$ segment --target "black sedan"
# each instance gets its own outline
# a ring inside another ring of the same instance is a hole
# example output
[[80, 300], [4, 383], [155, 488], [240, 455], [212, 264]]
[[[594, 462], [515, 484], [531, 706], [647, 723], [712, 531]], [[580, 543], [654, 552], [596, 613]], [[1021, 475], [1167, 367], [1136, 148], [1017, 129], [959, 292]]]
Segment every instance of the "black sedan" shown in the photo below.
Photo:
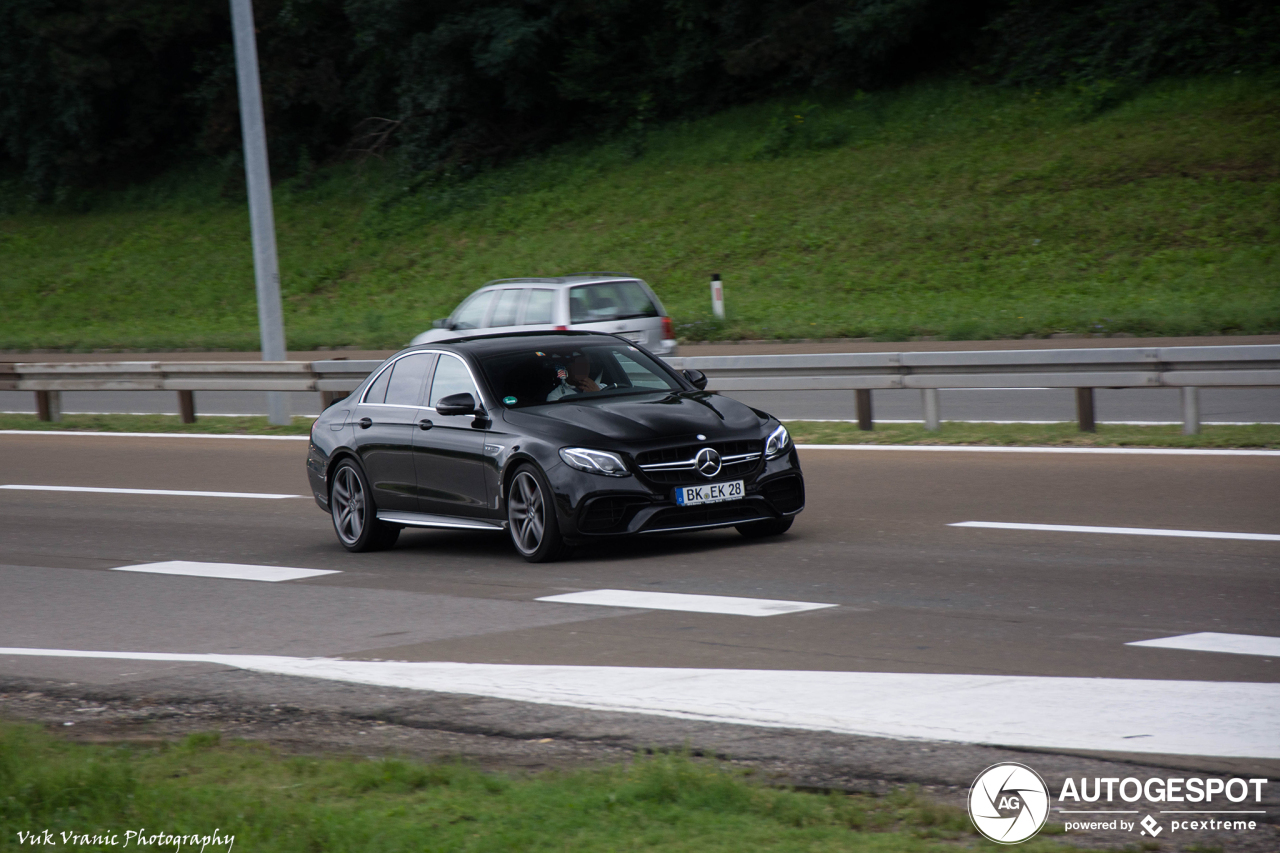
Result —
[[603, 538], [734, 526], [748, 538], [784, 533], [804, 506], [804, 484], [795, 448], [784, 426], [768, 414], [705, 390], [706, 378], [696, 371], [679, 372], [626, 339], [604, 334], [564, 332], [479, 336], [410, 348], [388, 359], [349, 396], [326, 409], [313, 426], [306, 468], [318, 506], [330, 513], [340, 542], [351, 552], [390, 548], [404, 526], [508, 531], [518, 552], [531, 562], [554, 559], [576, 544]]

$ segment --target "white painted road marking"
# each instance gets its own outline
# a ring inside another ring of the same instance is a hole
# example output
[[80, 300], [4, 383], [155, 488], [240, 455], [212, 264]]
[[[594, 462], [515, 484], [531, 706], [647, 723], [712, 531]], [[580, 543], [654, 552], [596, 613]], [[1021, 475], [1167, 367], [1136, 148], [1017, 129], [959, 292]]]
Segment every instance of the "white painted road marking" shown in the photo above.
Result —
[[838, 605], [830, 604], [708, 595], [606, 589], [542, 597], [535, 600], [546, 602], [608, 606], [763, 617], [833, 607]]
[[1079, 749], [1228, 757], [1280, 758], [1280, 684], [1019, 676], [472, 664], [439, 662], [385, 662], [247, 655], [179, 654], [0, 648], [0, 657], [14, 655], [210, 663], [256, 671], [379, 686], [484, 696], [543, 704], [757, 726], [838, 732], [851, 735], [1058, 749]]
[[119, 494], [237, 498], [266, 499], [289, 499], [306, 497], [301, 495], [268, 493], [223, 492], [215, 491], [171, 490], [89, 487], [9, 484], [0, 486], [4, 490], [73, 492]]
[[111, 571], [121, 571], [256, 581], [279, 582], [338, 573], [339, 571], [273, 566], [183, 561], [169, 561], [115, 568]]
[[952, 523], [947, 526], [1039, 531], [1113, 534], [1242, 540], [1271, 541], [1280, 541], [1280, 534], [1268, 534], [1178, 530], [1172, 529], [1111, 527], [1016, 523], [969, 521], [968, 522]]
[[1184, 650], [1280, 657], [1280, 637], [1210, 632], [1200, 632], [1191, 634], [1128, 643], [1126, 645]]

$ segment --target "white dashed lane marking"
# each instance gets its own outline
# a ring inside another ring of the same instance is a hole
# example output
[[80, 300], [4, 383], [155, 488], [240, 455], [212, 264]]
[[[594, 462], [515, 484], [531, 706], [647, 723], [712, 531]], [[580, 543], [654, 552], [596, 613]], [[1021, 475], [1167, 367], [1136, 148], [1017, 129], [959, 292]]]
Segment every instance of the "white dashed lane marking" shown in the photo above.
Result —
[[1231, 532], [1179, 530], [1174, 529], [1111, 527], [997, 522], [967, 521], [947, 525], [955, 527], [986, 528], [1013, 530], [1113, 534], [1176, 537], [1266, 541], [1280, 541], [1280, 534], [1243, 533]]
[[96, 487], [8, 484], [0, 486], [2, 490], [69, 492], [165, 496], [178, 496], [261, 499], [286, 499], [301, 498], [306, 496], [291, 494], [230, 492], [212, 491], [141, 489]]
[[1280, 657], [1280, 637], [1210, 632], [1200, 632], [1191, 634], [1126, 643], [1127, 645], [1181, 650], [1253, 655], [1271, 657]]
[[602, 589], [542, 597], [535, 600], [546, 602], [592, 605], [764, 617], [838, 606], [831, 604], [693, 594], [687, 594], [609, 589]]
[[228, 579], [272, 582], [281, 582], [338, 573], [337, 571], [275, 566], [185, 561], [168, 561], [156, 563], [119, 567], [111, 570], [120, 571]]
[[552, 705], [769, 727], [826, 731], [864, 736], [1032, 747], [1231, 757], [1280, 758], [1280, 685], [1263, 683], [995, 675], [753, 670], [366, 661], [275, 656], [84, 651], [29, 648], [0, 648], [0, 657], [16, 655], [215, 663], [247, 670], [370, 685], [490, 697]]

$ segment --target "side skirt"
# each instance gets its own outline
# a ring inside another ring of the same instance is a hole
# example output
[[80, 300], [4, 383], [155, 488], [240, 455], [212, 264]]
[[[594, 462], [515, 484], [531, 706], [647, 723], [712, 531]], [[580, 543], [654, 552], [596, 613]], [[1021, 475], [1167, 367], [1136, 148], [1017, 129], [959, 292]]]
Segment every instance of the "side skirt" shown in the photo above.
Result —
[[501, 532], [507, 528], [507, 523], [503, 522], [401, 511], [379, 511], [376, 516], [380, 521], [412, 527], [463, 529], [494, 531]]

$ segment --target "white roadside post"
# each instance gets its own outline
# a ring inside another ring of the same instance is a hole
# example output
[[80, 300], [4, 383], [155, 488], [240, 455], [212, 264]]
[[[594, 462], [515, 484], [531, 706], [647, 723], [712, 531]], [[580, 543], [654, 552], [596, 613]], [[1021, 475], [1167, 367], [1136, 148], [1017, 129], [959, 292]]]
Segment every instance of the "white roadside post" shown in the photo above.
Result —
[[[233, 29], [247, 186], [249, 201], [262, 357], [263, 361], [286, 361], [278, 265], [265, 130], [251, 0], [230, 0]], [[287, 399], [282, 391], [267, 391], [269, 423], [285, 426], [291, 422]]]
[[725, 316], [723, 287], [720, 274], [713, 274], [710, 283], [713, 313], [718, 320], [724, 320]]

